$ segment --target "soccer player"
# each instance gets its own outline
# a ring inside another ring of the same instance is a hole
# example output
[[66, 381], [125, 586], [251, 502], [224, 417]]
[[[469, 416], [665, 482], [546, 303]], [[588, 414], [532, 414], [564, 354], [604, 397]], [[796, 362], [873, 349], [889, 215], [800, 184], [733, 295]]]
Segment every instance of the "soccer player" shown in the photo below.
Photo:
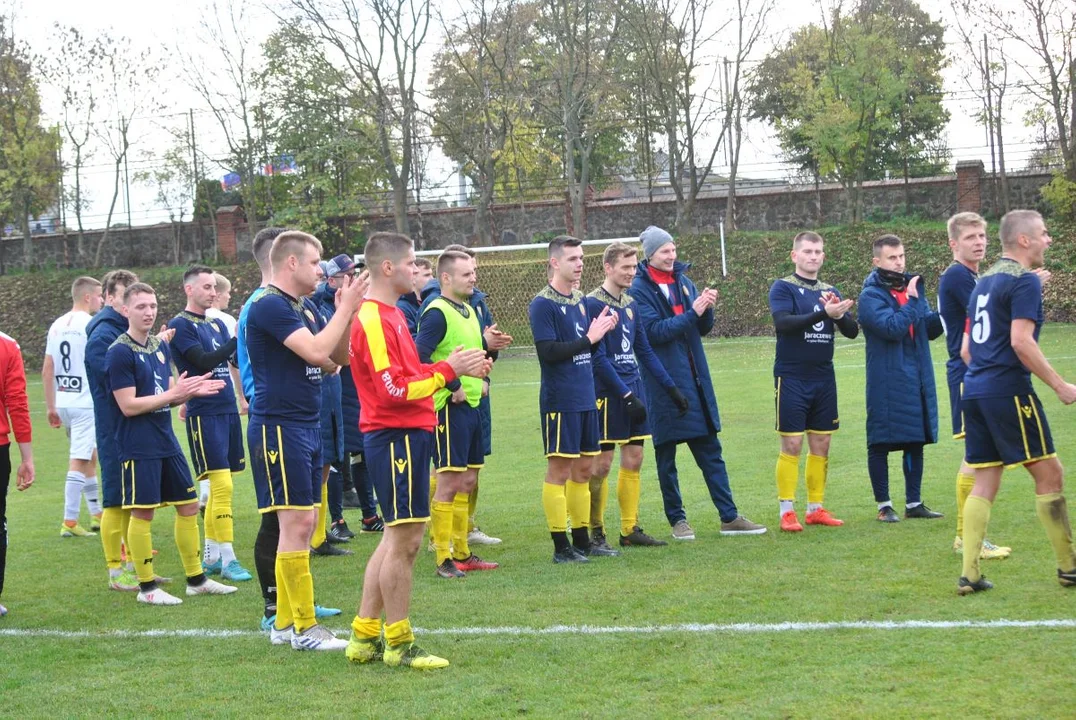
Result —
[[[583, 265], [582, 240], [562, 234], [548, 244], [550, 282], [529, 304], [529, 319], [541, 369], [540, 414], [547, 469], [543, 485], [542, 503], [554, 547], [554, 563], [587, 562], [588, 556], [614, 556], [620, 553], [608, 547], [592, 544], [588, 532], [591, 513], [590, 480], [594, 472], [594, 457], [600, 454], [600, 427], [596, 404], [592, 350], [617, 324], [617, 313], [606, 307], [591, 321], [582, 292], [573, 289], [573, 282], [580, 282]], [[569, 514], [573, 522], [571, 543], [566, 533]]]
[[150, 334], [157, 317], [156, 293], [150, 285], [135, 282], [124, 291], [123, 312], [129, 323], [127, 331], [118, 338], [108, 350], [105, 361], [109, 388], [121, 413], [116, 433], [121, 465], [121, 489], [122, 507], [131, 512], [128, 534], [129, 551], [134, 562], [139, 583], [138, 601], [152, 605], [177, 605], [183, 601], [159, 588], [154, 571], [151, 525], [155, 509], [167, 505], [176, 506], [175, 540], [187, 579], [186, 595], [191, 596], [205, 594], [220, 595], [234, 593], [237, 588], [216, 582], [205, 575], [200, 559], [197, 495], [189, 468], [172, 429], [171, 407], [199, 397], [208, 397], [219, 392], [223, 384], [209, 374], [192, 376], [182, 373], [178, 381], [172, 378], [168, 343]]
[[229, 334], [226, 324], [218, 319], [210, 319], [207, 312], [215, 303], [217, 282], [212, 269], [201, 265], [192, 265], [183, 275], [183, 286], [187, 301], [185, 309], [172, 319], [167, 326], [175, 331], [170, 344], [171, 354], [178, 371], [192, 377], [206, 373], [222, 383], [220, 392], [204, 398], [194, 397], [186, 406], [185, 421], [189, 448], [197, 479], [209, 482], [209, 496], [205, 511], [205, 540], [203, 567], [208, 575], [219, 574], [229, 581], [247, 581], [253, 577], [238, 561], [232, 546], [234, 534], [232, 473], [240, 472], [246, 467], [242, 437], [242, 426], [236, 405], [234, 388], [228, 362], [235, 352], [237, 340]]
[[[433, 463], [438, 477], [432, 501], [431, 531], [436, 551], [436, 573], [443, 578], [457, 578], [470, 571], [497, 569], [498, 563], [485, 561], [470, 551], [468, 540], [469, 495], [473, 490], [485, 458], [479, 406], [485, 383], [481, 378], [463, 377], [449, 382], [434, 394], [434, 407], [437, 417]], [[472, 349], [505, 348], [508, 342], [495, 328], [484, 333], [478, 318], [468, 301], [473, 292], [476, 279], [474, 262], [467, 253], [446, 250], [438, 259], [437, 272], [440, 282], [440, 295], [427, 306], [420, 320], [416, 342], [420, 361], [429, 364], [445, 360], [457, 348]]]
[[594, 356], [596, 405], [599, 413], [601, 453], [597, 457], [595, 470], [589, 484], [591, 503], [590, 524], [592, 545], [608, 548], [603, 519], [608, 493], [607, 478], [611, 468], [614, 448], [620, 447], [620, 466], [617, 479], [617, 498], [621, 513], [620, 546], [666, 546], [666, 542], [654, 538], [644, 532], [638, 523], [640, 479], [644, 442], [652, 436], [646, 413], [646, 396], [639, 369], [640, 362], [656, 378], [675, 404], [686, 412], [687, 400], [656, 357], [638, 320], [634, 299], [626, 291], [635, 277], [638, 261], [638, 249], [616, 241], [605, 248], [603, 256], [604, 283], [585, 298], [589, 316], [592, 322], [607, 308], [616, 312], [617, 324], [602, 339]]
[[383, 537], [369, 560], [364, 575], [361, 603], [352, 624], [352, 635], [345, 654], [351, 662], [366, 663], [382, 659], [386, 665], [430, 669], [447, 667], [449, 662], [416, 646], [409, 616], [414, 562], [429, 518], [429, 470], [433, 454], [435, 417], [432, 395], [459, 376], [482, 377], [491, 366], [483, 349], [455, 350], [445, 360], [431, 365], [421, 365], [414, 341], [408, 333], [405, 318], [395, 303], [413, 284], [415, 270], [412, 240], [402, 234], [374, 233], [365, 245], [365, 257], [370, 275], [370, 289], [351, 332], [351, 368], [360, 397], [360, 425], [364, 435], [365, 460], [381, 506], [385, 525]]
[[348, 644], [317, 623], [310, 563], [310, 544], [322, 487], [321, 439], [319, 426], [322, 372], [331, 360], [336, 365], [346, 364], [347, 331], [367, 285], [365, 278], [346, 279], [337, 295], [338, 312], [319, 333], [315, 305], [305, 297], [313, 293], [321, 274], [319, 263], [322, 245], [312, 234], [289, 230], [278, 235], [270, 248], [271, 282], [252, 303], [246, 318], [245, 343], [255, 386], [247, 433], [259, 511], [278, 515], [279, 535], [275, 564], [277, 599], [271, 643], [291, 645], [294, 650], [342, 650]]
[[[87, 382], [85, 365], [86, 327], [93, 315], [102, 309], [102, 284], [93, 277], [79, 277], [72, 284], [72, 309], [52, 323], [47, 335], [46, 352], [41, 374], [44, 388], [49, 426], [55, 428], [64, 427], [70, 441], [69, 462], [65, 485], [64, 519], [60, 531], [62, 537], [87, 537], [95, 535], [100, 526], [101, 512], [96, 475], [96, 432], [94, 426], [93, 400]], [[78, 524], [82, 497], [85, 497], [91, 518], [90, 532]]]
[[[216, 280], [216, 299], [212, 307], [206, 310], [206, 317], [212, 320], [219, 320], [223, 322], [228, 331], [230, 337], [236, 338], [238, 334], [238, 320], [228, 313], [232, 286], [230, 280], [219, 273], [213, 273]], [[239, 375], [237, 362], [229, 361], [229, 369], [232, 377], [233, 389], [241, 388], [241, 380]], [[248, 411], [248, 406], [242, 392], [236, 392], [240, 415], [245, 415]], [[208, 480], [200, 484], [201, 501], [204, 506], [206, 500], [205, 496], [208, 491]]]
[[396, 304], [404, 314], [408, 328], [413, 338], [417, 336], [419, 319], [423, 303], [423, 291], [434, 275], [431, 261], [426, 258], [415, 258], [416, 271], [411, 289], [401, 295]]
[[126, 539], [131, 512], [122, 508], [121, 467], [116, 435], [121, 413], [109, 389], [105, 360], [108, 349], [125, 332], [129, 323], [122, 313], [123, 299], [126, 288], [139, 281], [131, 271], [115, 270], [106, 274], [102, 280], [105, 304], [86, 326], [85, 366], [87, 379], [93, 402], [97, 452], [100, 466], [99, 484], [102, 513], [100, 532], [102, 544], [109, 575], [109, 588], [118, 591], [138, 591], [139, 585], [131, 564], [123, 563], [123, 544]]
[[[239, 386], [250, 407], [255, 403], [255, 388], [253, 371], [250, 365], [246, 342], [246, 326], [251, 306], [270, 283], [272, 276], [270, 253], [273, 241], [286, 230], [279, 227], [266, 227], [257, 233], [252, 242], [252, 252], [261, 272], [261, 281], [242, 306], [237, 325], [237, 345], [236, 356], [240, 379]], [[261, 630], [273, 636], [272, 629], [275, 623], [278, 593], [276, 582], [276, 558], [280, 535], [280, 525], [276, 512], [261, 513], [261, 521], [254, 545], [255, 566], [264, 602], [264, 609], [260, 624]], [[341, 614], [342, 610], [315, 605], [315, 618], [320, 619]], [[288, 642], [286, 633], [276, 638], [277, 644], [284, 644]]]
[[[945, 332], [948, 353], [947, 380], [950, 401], [953, 438], [963, 442], [965, 435], [961, 396], [967, 366], [960, 354], [967, 314], [968, 301], [976, 283], [980, 263], [984, 257], [987, 243], [985, 220], [976, 213], [964, 212], [952, 216], [947, 222], [948, 242], [953, 255], [953, 261], [940, 277], [938, 293], [938, 305]], [[953, 544], [954, 552], [963, 554], [963, 508], [975, 480], [973, 470], [963, 459], [956, 480], [957, 509], [956, 518], [956, 537]], [[1011, 548], [998, 546], [984, 538], [981, 555], [982, 559], [1002, 559], [1010, 556]]]
[[[0, 331], [0, 482], [2, 486], [0, 490], [0, 597], [3, 592], [8, 542], [7, 509], [7, 495], [11, 472], [10, 445], [9, 433], [13, 432], [20, 451], [21, 461], [16, 473], [16, 489], [23, 492], [33, 484], [35, 475], [32, 447], [32, 426], [26, 389], [26, 380], [21, 351], [17, 341]], [[7, 608], [0, 604], [0, 618], [8, 613]]]
[[924, 445], [937, 442], [937, 399], [929, 342], [943, 333], [940, 315], [931, 309], [922, 290], [922, 276], [905, 273], [906, 262], [904, 248], [900, 237], [886, 233], [873, 242], [873, 271], [865, 280], [858, 302], [858, 318], [864, 333], [866, 350], [866, 389], [868, 472], [878, 510], [876, 520], [886, 523], [900, 522], [900, 517], [893, 508], [889, 492], [888, 456], [890, 452], [902, 451], [905, 483], [905, 519], [938, 519], [944, 515], [930, 509], [921, 501], [921, 487], [924, 464]]
[[1012, 210], [1001, 219], [1002, 258], [980, 276], [968, 302], [968, 317], [963, 346], [968, 363], [962, 402], [965, 432], [965, 460], [974, 471], [975, 482], [964, 506], [963, 572], [957, 584], [960, 596], [988, 590], [994, 586], [980, 572], [981, 545], [987, 530], [992, 504], [998, 492], [1004, 469], [1023, 466], [1034, 480], [1037, 513], [1055, 553], [1059, 584], [1076, 588], [1076, 556], [1063, 488], [1063, 469], [1056, 455], [1045, 412], [1031, 382], [1032, 372], [1054, 391], [1065, 406], [1076, 402], [1076, 386], [1064, 380], [1047, 361], [1037, 342], [1044, 319], [1041, 280], [1032, 270], [1043, 266], [1045, 252], [1052, 242], [1040, 214], [1031, 210]]
[[718, 435], [721, 429], [719, 411], [702, 340], [713, 327], [716, 290], [708, 288], [700, 292], [686, 273], [690, 266], [678, 261], [675, 241], [667, 231], [650, 225], [639, 235], [645, 260], [640, 263], [630, 289], [640, 318], [640, 323], [662, 365], [689, 401], [687, 412], [662, 390], [657, 378], [643, 366], [642, 375], [648, 394], [648, 413], [654, 437], [654, 451], [665, 512], [674, 540], [687, 541], [696, 539], [693, 528], [688, 524], [679, 487], [676, 457], [678, 444], [686, 443], [700, 469], [711, 498], [721, 517], [721, 536], [763, 535], [768, 529], [740, 515], [733, 498]]
[[819, 280], [818, 275], [824, 260], [823, 237], [810, 231], [796, 234], [791, 253], [796, 272], [773, 282], [769, 294], [769, 304], [776, 331], [776, 350], [774, 368], [776, 429], [781, 438], [776, 473], [781, 531], [798, 532], [803, 530], [794, 508], [799, 462], [805, 433], [808, 446], [805, 472], [808, 500], [805, 522], [810, 525], [839, 526], [844, 522], [834, 517], [823, 506], [831, 438], [839, 427], [836, 381], [833, 366], [835, 327], [847, 338], [854, 339], [858, 334], [858, 324], [848, 313], [855, 301], [842, 298], [837, 289]]
[[[490, 535], [477, 526], [475, 519], [480, 483], [481, 471], [476, 469], [474, 488], [469, 494], [468, 537], [468, 545], [496, 545], [502, 542], [500, 538]], [[483, 332], [492, 327], [506, 346], [512, 343], [511, 336], [497, 329], [494, 317], [487, 301], [487, 295], [476, 286], [467, 301], [476, 314]], [[483, 380], [483, 389], [479, 407], [482, 431], [483, 455], [487, 457], [492, 454], [492, 421], [490, 395], [491, 376], [487, 375]], [[420, 318], [430, 303], [440, 295], [440, 286], [437, 278], [431, 278], [422, 290], [422, 305], [419, 311]], [[443, 251], [454, 251], [466, 253], [472, 260], [475, 267], [477, 283], [478, 257], [474, 250], [459, 244], [449, 244]], [[489, 347], [489, 356], [496, 362], [499, 352], [495, 349]], [[435, 490], [436, 477], [434, 475], [434, 486], [430, 489]]]

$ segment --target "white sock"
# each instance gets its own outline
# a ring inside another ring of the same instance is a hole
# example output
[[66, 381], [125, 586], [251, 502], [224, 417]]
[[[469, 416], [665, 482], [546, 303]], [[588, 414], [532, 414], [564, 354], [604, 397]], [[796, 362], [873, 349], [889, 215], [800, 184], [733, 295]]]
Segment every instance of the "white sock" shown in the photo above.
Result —
[[788, 500], [779, 500], [779, 511], [781, 515], [794, 510], [794, 501]]
[[123, 572], [123, 567], [119, 568], [109, 568], [109, 574], [110, 578], [116, 578], [120, 576]]
[[919, 506], [922, 505], [922, 502], [917, 502], [913, 503], [907, 503], [906, 505], [906, 509], [911, 509]]
[[199, 488], [199, 501], [202, 506], [206, 505], [209, 495], [209, 486], [210, 484], [208, 479], [198, 480]]
[[85, 477], [83, 473], [69, 470], [66, 476], [65, 489], [65, 494], [64, 517], [65, 521], [78, 521], [80, 513], [82, 492], [85, 481]]
[[96, 516], [101, 515], [102, 509], [98, 495], [98, 486], [96, 476], [85, 477], [82, 493], [86, 500], [89, 511], [92, 516]]
[[820, 509], [823, 507], [823, 503], [813, 503], [809, 502], [807, 506], [807, 512], [810, 513]]
[[227, 567], [231, 562], [236, 560], [236, 556], [235, 556], [232, 543], [218, 543], [219, 550], [219, 554], [221, 561], [223, 567]]
[[880, 511], [886, 507], [892, 508], [892, 502], [890, 501], [884, 501], [886, 502], [878, 503], [878, 510]]
[[203, 559], [206, 564], [213, 564], [221, 557], [220, 548], [217, 542], [209, 539], [205, 539]]

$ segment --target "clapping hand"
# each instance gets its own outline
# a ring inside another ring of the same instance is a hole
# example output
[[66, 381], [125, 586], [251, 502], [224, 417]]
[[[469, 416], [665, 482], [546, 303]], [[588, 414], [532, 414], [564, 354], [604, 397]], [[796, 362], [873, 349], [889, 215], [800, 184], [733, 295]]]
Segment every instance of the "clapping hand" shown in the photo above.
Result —
[[618, 323], [618, 314], [608, 306], [605, 306], [599, 315], [591, 322], [586, 334], [592, 345], [596, 344]]
[[497, 324], [494, 324], [485, 329], [483, 336], [486, 342], [488, 351], [499, 351], [506, 348], [513, 342], [513, 337], [497, 329]]

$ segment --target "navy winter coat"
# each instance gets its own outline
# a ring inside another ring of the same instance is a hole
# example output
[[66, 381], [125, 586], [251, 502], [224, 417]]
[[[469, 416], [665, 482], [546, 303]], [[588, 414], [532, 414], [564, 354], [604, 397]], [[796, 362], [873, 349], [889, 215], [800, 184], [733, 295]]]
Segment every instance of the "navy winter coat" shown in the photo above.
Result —
[[[944, 333], [940, 315], [931, 309], [920, 284], [920, 298], [910, 298], [902, 308], [874, 270], [865, 280], [858, 302], [858, 317], [866, 341], [866, 428], [868, 444], [885, 443], [936, 443], [938, 435], [938, 420], [936, 388], [929, 342]], [[914, 328], [914, 339], [908, 327]]]
[[682, 298], [684, 311], [681, 315], [674, 315], [671, 305], [658, 285], [648, 274], [648, 261], [642, 261], [628, 293], [635, 299], [640, 322], [654, 351], [670, 376], [689, 401], [690, 408], [682, 417], [660, 382], [642, 366], [641, 373], [647, 392], [648, 414], [655, 444], [684, 441], [720, 432], [720, 422], [717, 403], [701, 339], [713, 328], [714, 312], [712, 308], [698, 317], [691, 306], [698, 296], [696, 285], [683, 274], [691, 265], [675, 262], [673, 270]]

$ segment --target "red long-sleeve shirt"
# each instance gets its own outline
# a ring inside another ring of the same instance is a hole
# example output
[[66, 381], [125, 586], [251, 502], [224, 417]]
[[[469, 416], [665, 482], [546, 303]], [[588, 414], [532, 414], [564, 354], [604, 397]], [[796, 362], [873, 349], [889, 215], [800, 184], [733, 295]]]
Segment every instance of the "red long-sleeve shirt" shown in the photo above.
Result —
[[429, 364], [422, 364], [402, 312], [396, 307], [367, 298], [360, 307], [357, 320], [353, 323], [350, 342], [351, 368], [361, 407], [359, 425], [363, 433], [387, 429], [421, 429], [432, 431], [436, 423], [433, 401], [434, 393], [456, 377], [450, 365], [445, 361]]
[[0, 331], [0, 445], [6, 445], [10, 443], [9, 434], [14, 431], [16, 443], [31, 443], [32, 426], [29, 411], [29, 405], [26, 389], [26, 379], [20, 347], [14, 339]]

